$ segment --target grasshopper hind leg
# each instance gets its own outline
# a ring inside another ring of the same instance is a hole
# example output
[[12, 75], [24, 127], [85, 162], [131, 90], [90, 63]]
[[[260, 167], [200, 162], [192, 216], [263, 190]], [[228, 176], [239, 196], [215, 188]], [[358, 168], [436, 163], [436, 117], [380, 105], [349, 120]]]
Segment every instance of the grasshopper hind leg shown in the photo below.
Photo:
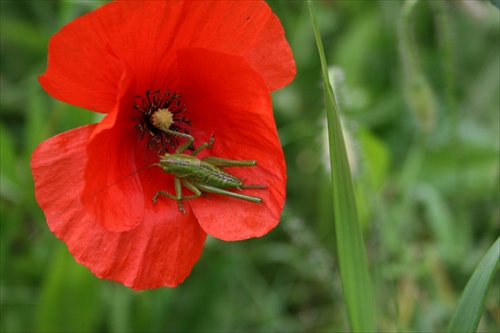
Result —
[[[262, 203], [263, 200], [259, 197], [251, 196], [233, 192], [227, 190], [212, 186], [204, 184], [197, 184], [198, 188], [206, 192], [223, 195], [239, 199], [256, 203]], [[262, 187], [250, 187], [253, 188], [264, 188]]]

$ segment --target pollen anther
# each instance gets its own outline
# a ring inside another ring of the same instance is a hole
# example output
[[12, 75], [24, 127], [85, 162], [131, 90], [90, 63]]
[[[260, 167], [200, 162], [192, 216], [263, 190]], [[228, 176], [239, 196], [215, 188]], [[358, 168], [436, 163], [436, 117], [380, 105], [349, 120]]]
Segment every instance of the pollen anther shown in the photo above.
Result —
[[170, 109], [160, 109], [156, 111], [150, 116], [150, 118], [152, 125], [159, 129], [163, 131], [169, 129], [170, 127], [173, 123], [174, 122], [173, 115], [169, 110]]

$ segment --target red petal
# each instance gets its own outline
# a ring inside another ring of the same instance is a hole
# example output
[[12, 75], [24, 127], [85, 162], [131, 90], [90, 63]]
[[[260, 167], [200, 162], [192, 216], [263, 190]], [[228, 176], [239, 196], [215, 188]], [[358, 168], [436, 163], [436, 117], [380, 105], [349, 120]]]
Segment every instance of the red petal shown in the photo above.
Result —
[[78, 128], [61, 134], [43, 142], [35, 149], [31, 161], [31, 166], [35, 183], [35, 193], [38, 203], [44, 212], [50, 229], [59, 238], [66, 242], [69, 250], [78, 262], [88, 267], [96, 276], [117, 281], [137, 290], [155, 288], [163, 286], [174, 287], [183, 281], [189, 274], [195, 262], [199, 259], [206, 235], [200, 228], [191, 214], [179, 214], [175, 209], [175, 220], [164, 212], [146, 211], [143, 222], [133, 230], [126, 232], [111, 232], [96, 222], [96, 217], [88, 212], [81, 202], [80, 197], [84, 184], [83, 174], [86, 162], [86, 145], [95, 126], [91, 125]]
[[65, 102], [98, 112], [108, 113], [116, 102], [117, 85], [123, 69], [118, 59], [110, 52], [109, 39], [106, 30], [100, 27], [100, 22], [92, 19], [89, 14], [76, 19], [65, 26], [50, 39], [48, 50], [48, 67], [45, 73], [39, 77], [39, 81], [42, 86], [51, 96]]
[[[255, 70], [264, 78], [270, 91], [281, 88], [292, 81], [296, 72], [295, 64], [290, 47], [285, 38], [283, 28], [278, 18], [264, 1], [186, 1], [182, 10], [179, 14], [180, 22], [176, 22], [171, 31], [175, 35], [179, 36], [176, 49], [191, 47], [200, 47], [227, 53], [244, 56]], [[169, 11], [172, 6], [168, 5]]]
[[295, 64], [281, 24], [265, 2], [249, 1], [160, 1], [138, 2], [127, 1], [109, 3], [92, 12], [77, 19], [63, 27], [50, 41], [48, 67], [40, 81], [45, 90], [54, 97], [69, 103], [100, 112], [109, 112], [114, 105], [118, 82], [124, 67], [130, 67], [138, 76], [138, 94], [150, 89], [174, 86], [177, 81], [175, 62], [177, 49], [188, 47], [201, 47], [244, 56], [266, 81], [268, 88], [272, 90], [282, 87], [291, 81], [295, 74]]
[[210, 134], [214, 134], [215, 142], [213, 148], [208, 154], [230, 159], [256, 159], [259, 166], [234, 168], [227, 169], [233, 174], [244, 179], [244, 183], [266, 185], [269, 189], [244, 189], [242, 193], [260, 197], [264, 200], [262, 204], [258, 204], [211, 193], [208, 198], [199, 198], [188, 201], [203, 229], [212, 236], [226, 240], [237, 240], [261, 236], [277, 225], [284, 202], [285, 197], [286, 177], [285, 162], [274, 121], [270, 96], [264, 80], [250, 65], [245, 58], [202, 49], [190, 49], [179, 52], [178, 57], [181, 92], [187, 107], [186, 115], [193, 120], [191, 131], [198, 144], [209, 139]]
[[144, 196], [139, 176], [135, 172], [138, 168], [135, 157], [135, 149], [138, 142], [137, 133], [134, 129], [133, 113], [130, 89], [132, 79], [129, 74], [124, 74], [120, 81], [118, 94], [119, 100], [112, 112], [107, 115], [95, 128], [88, 142], [86, 153], [88, 157], [84, 175], [85, 185], [82, 195], [82, 200], [88, 211], [98, 218], [97, 222], [111, 231], [127, 231], [137, 226], [142, 220], [144, 213]]

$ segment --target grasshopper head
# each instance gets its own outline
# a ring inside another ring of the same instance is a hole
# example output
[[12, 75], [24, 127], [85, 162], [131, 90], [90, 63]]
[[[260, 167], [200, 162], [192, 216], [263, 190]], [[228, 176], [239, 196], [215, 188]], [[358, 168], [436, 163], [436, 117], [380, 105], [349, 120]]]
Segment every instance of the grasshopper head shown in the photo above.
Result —
[[168, 153], [163, 154], [165, 155], [160, 156], [160, 161], [157, 165], [161, 167], [163, 170], [163, 171], [167, 172], [169, 171], [169, 167], [171, 164], [172, 163], [171, 158], [172, 155]]

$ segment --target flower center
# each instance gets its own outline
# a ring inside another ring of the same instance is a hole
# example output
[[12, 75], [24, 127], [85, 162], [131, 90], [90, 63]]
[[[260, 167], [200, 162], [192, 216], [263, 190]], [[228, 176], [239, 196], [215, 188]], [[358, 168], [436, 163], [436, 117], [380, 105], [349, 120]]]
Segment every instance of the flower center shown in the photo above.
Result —
[[[139, 132], [138, 138], [141, 139], [146, 135], [148, 136], [147, 149], [156, 149], [158, 153], [167, 151], [168, 146], [175, 148], [178, 144], [178, 137], [164, 132], [165, 129], [181, 133], [189, 134], [189, 132], [183, 125], [191, 126], [191, 121], [185, 118], [182, 114], [186, 109], [185, 105], [181, 106], [180, 95], [175, 93], [171, 94], [169, 89], [162, 93], [159, 88], [151, 94], [150, 90], [145, 91], [145, 97], [139, 96], [135, 96], [137, 103], [131, 106], [142, 114], [138, 117], [133, 119], [138, 121], [134, 128]], [[189, 148], [194, 150], [194, 147]]]

